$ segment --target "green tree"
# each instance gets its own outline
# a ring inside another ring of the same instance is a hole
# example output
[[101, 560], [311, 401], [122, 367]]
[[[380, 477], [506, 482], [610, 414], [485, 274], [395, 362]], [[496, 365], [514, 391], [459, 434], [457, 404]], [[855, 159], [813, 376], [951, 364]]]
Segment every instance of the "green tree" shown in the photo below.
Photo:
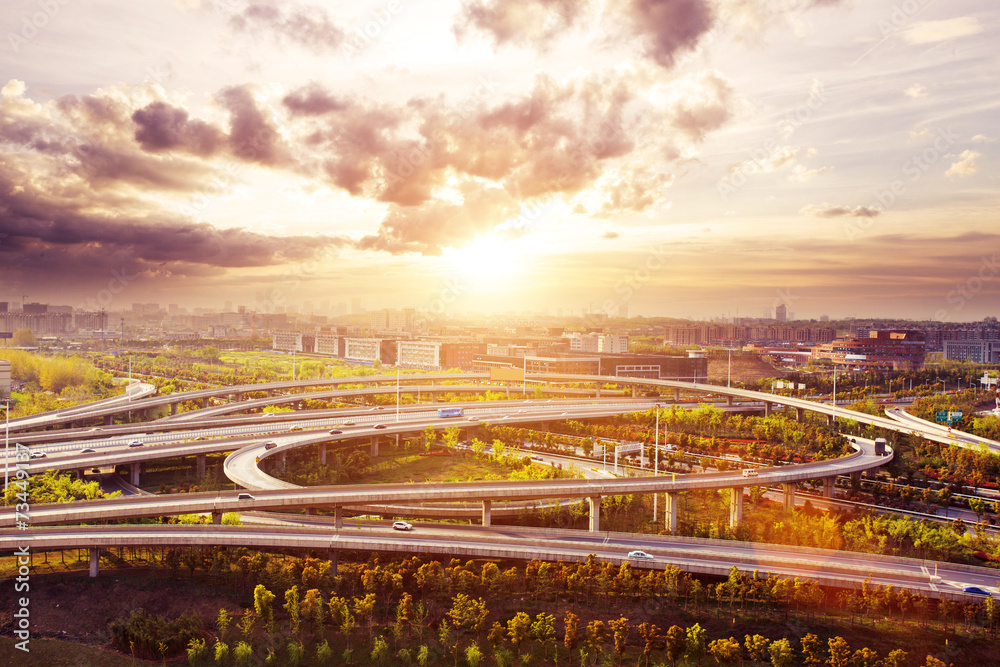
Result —
[[708, 647], [709, 654], [721, 665], [733, 665], [741, 658], [741, 647], [739, 642], [735, 638], [731, 637], [727, 639], [721, 639], [712, 641]]
[[883, 662], [884, 667], [906, 667], [907, 661], [907, 653], [901, 649], [895, 649], [888, 654]]
[[768, 659], [768, 649], [770, 640], [758, 634], [754, 634], [753, 636], [745, 635], [745, 640], [744, 644], [753, 662], [758, 663], [763, 662]]
[[579, 623], [579, 617], [571, 612], [566, 612], [564, 619], [564, 626], [565, 630], [563, 643], [566, 649], [571, 652], [575, 649], [578, 641]]
[[828, 639], [829, 656], [826, 663], [831, 667], [848, 667], [850, 663], [851, 652], [848, 643], [840, 636]]
[[485, 624], [488, 614], [484, 601], [480, 598], [473, 600], [463, 593], [458, 593], [453, 599], [453, 604], [448, 614], [454, 626], [458, 629], [468, 628], [475, 632], [480, 631]]
[[218, 639], [224, 641], [226, 633], [232, 619], [228, 612], [225, 608], [220, 608], [216, 621], [216, 626], [219, 633]]
[[253, 651], [251, 645], [244, 641], [239, 641], [236, 645], [233, 652], [234, 661], [238, 664], [249, 665], [250, 661], [253, 656]]
[[34, 347], [37, 345], [37, 341], [33, 333], [30, 329], [20, 329], [12, 333], [12, 345], [16, 347]]
[[788, 639], [782, 638], [771, 643], [769, 650], [772, 667], [791, 667], [794, 661], [794, 652]]
[[482, 660], [483, 656], [478, 645], [474, 642], [467, 647], [466, 646], [465, 653], [466, 661], [470, 667], [478, 667]]
[[609, 625], [613, 634], [614, 643], [614, 647], [619, 657], [619, 665], [621, 664], [624, 652], [626, 648], [630, 627], [628, 619], [623, 616], [618, 619], [609, 621]]
[[824, 646], [822, 642], [815, 634], [809, 633], [800, 639], [802, 648], [803, 660], [805, 665], [820, 665], [823, 661]]
[[531, 628], [531, 619], [525, 612], [518, 612], [514, 617], [508, 620], [507, 625], [509, 639], [516, 647], [518, 652], [520, 652], [520, 646], [523, 641], [528, 638]]
[[698, 665], [700, 665], [707, 651], [707, 631], [701, 627], [697, 622], [686, 630], [687, 644], [686, 649], [689, 656], [695, 659]]
[[685, 630], [677, 625], [673, 625], [668, 629], [666, 634], [665, 649], [668, 659], [672, 665], [676, 666], [677, 662], [683, 656], [687, 646], [687, 636]]
[[643, 654], [647, 667], [648, 667], [651, 653], [663, 647], [662, 638], [660, 634], [660, 629], [654, 624], [645, 622], [639, 625], [639, 633], [644, 643], [643, 648]]
[[555, 619], [553, 615], [542, 612], [537, 614], [535, 620], [532, 624], [531, 628], [532, 634], [537, 641], [543, 645], [543, 653], [548, 641], [556, 637], [556, 631], [554, 625]]
[[268, 590], [263, 584], [259, 584], [255, 587], [254, 594], [254, 606], [257, 613], [263, 621], [266, 629], [269, 634], [273, 634], [274, 630], [273, 602], [275, 595]]
[[300, 609], [298, 591], [297, 586], [292, 585], [285, 593], [285, 603], [283, 607], [289, 614], [290, 631], [292, 635], [298, 635], [300, 624]]

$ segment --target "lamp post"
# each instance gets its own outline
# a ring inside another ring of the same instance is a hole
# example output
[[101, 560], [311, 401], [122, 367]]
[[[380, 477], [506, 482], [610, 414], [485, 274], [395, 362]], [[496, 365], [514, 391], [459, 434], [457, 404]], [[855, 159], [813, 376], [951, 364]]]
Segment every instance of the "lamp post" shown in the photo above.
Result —
[[5, 402], [6, 407], [5, 412], [5, 472], [4, 493], [7, 489], [9, 476], [9, 408], [10, 403], [9, 398]]

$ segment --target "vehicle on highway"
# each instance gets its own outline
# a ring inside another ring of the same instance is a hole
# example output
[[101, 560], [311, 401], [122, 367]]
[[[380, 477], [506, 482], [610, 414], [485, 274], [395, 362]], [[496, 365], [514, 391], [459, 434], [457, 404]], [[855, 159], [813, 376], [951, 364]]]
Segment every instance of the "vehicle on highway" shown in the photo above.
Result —
[[440, 408], [436, 411], [439, 418], [447, 418], [460, 417], [464, 416], [464, 408], [460, 407], [449, 407], [445, 408]]
[[382, 406], [376, 406], [370, 409], [373, 411], [384, 410], [384, 407]]
[[541, 461], [543, 460], [541, 456], [537, 455], [532, 455], [531, 458], [531, 460]]
[[251, 501], [256, 499], [252, 494], [248, 493], [239, 493], [238, 498], [239, 501]]
[[95, 453], [95, 450], [93, 449], [88, 449], [90, 448], [81, 450], [81, 453]]
[[976, 586], [966, 586], [963, 590], [964, 592], [969, 594], [987, 596], [991, 596], [991, 593], [980, 587]]
[[887, 456], [887, 442], [885, 438], [876, 438], [874, 441], [875, 447], [875, 451], [876, 455], [881, 456]]
[[628, 559], [643, 559], [652, 560], [655, 558], [653, 556], [643, 551], [639, 550], [635, 550], [628, 553]]
[[45, 458], [47, 457], [46, 453], [42, 452], [32, 452], [30, 455], [30, 459], [40, 459]]
[[131, 448], [142, 447], [144, 446], [142, 442], [138, 440], [132, 440], [134, 441], [130, 441], [128, 446]]
[[277, 447], [279, 445], [275, 442], [272, 441], [270, 442], [265, 443], [264, 448], [265, 446], [265, 450], [269, 450]]
[[412, 530], [412, 526], [410, 523], [403, 521], [395, 521], [392, 526], [394, 530], [399, 530], [408, 531]]
[[344, 424], [346, 426], [354, 426], [356, 422], [352, 421], [345, 421]]
[[342, 434], [343, 432], [342, 430], [338, 429], [330, 429], [329, 434], [333, 435]]
[[102, 428], [98, 427], [96, 427], [88, 429], [88, 432], [95, 432], [102, 431]]
[[745, 478], [754, 477], [758, 477], [758, 470], [748, 468], [742, 471], [742, 476]]
[[375, 430], [376, 429], [385, 429], [386, 427], [386, 425], [382, 424], [378, 424], [374, 425]]
[[303, 426], [295, 426], [288, 429], [288, 432], [298, 432], [303, 430]]
[[197, 437], [196, 436], [195, 441], [204, 441], [208, 439], [208, 437], [204, 435], [201, 435]]
[[479, 418], [474, 416], [471, 416], [467, 418], [467, 422], [468, 421], [472, 422], [479, 421]]

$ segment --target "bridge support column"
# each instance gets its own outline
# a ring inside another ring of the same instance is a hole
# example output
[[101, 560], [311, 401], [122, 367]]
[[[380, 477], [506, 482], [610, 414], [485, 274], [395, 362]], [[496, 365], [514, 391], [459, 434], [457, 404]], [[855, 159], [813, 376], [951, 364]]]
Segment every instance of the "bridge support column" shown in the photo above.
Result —
[[732, 407], [734, 402], [734, 397], [731, 395], [727, 395], [726, 398], [726, 402], [727, 406]]
[[208, 408], [209, 406], [209, 397], [206, 397], [202, 399], [202, 408]]
[[833, 498], [834, 496], [835, 483], [836, 477], [827, 477], [823, 479], [823, 496], [827, 498]]
[[599, 398], [602, 396], [601, 391], [601, 385], [599, 382], [596, 386], [596, 397]]
[[196, 473], [198, 478], [204, 478], [206, 474], [207, 460], [207, 454], [200, 454], [196, 456]]
[[674, 401], [675, 403], [680, 401], [680, 388], [674, 388]]
[[178, 403], [171, 403], [170, 406], [170, 414], [173, 416], [177, 414], [178, 407]]
[[327, 445], [322, 443], [319, 447], [319, 461], [321, 465], [327, 465]]
[[379, 456], [379, 440], [378, 436], [371, 436], [370, 453], [370, 457], [375, 458]]
[[634, 384], [631, 388], [631, 394], [632, 398], [636, 398], [638, 395], [638, 386]]
[[670, 533], [676, 533], [678, 526], [678, 508], [679, 496], [678, 492], [668, 492], [665, 495], [665, 530]]
[[742, 522], [743, 508], [743, 487], [730, 488], [730, 528], [735, 528]]
[[834, 416], [832, 414], [828, 415], [827, 416], [828, 427], [834, 428], [835, 424]]
[[78, 480], [82, 480], [86, 471], [83, 469], [76, 469], [75, 471], [76, 479]]
[[211, 516], [212, 524], [217, 525], [221, 525], [223, 513], [220, 511], [212, 511]]
[[328, 549], [328, 559], [331, 565], [330, 569], [331, 575], [336, 575], [338, 566], [338, 549]]
[[764, 404], [764, 410], [765, 416], [770, 416], [772, 413], [773, 405], [770, 401], [765, 401]]
[[334, 513], [335, 529], [339, 530], [343, 528], [343, 508], [340, 506], [334, 506]]
[[805, 409], [800, 407], [796, 407], [795, 409], [796, 413], [796, 420], [800, 422], [803, 421], [805, 414]]
[[851, 485], [852, 489], [856, 490], [860, 487], [861, 475], [861, 471], [858, 471], [850, 473]]
[[783, 497], [783, 508], [787, 511], [793, 511], [795, 504], [795, 497], [796, 485], [793, 483], [782, 483]]
[[589, 528], [590, 532], [599, 532], [600, 528], [600, 514], [601, 496], [592, 496], [588, 498], [589, 504], [589, 513], [590, 517]]
[[483, 500], [482, 507], [482, 527], [491, 527], [491, 500]]
[[276, 470], [278, 474], [284, 474], [286, 470], [286, 465], [287, 461], [285, 452], [282, 452], [277, 455], [276, 460]]
[[89, 548], [89, 574], [90, 578], [94, 578], [98, 577], [99, 567], [100, 548]]
[[306, 509], [305, 507], [305, 512], [306, 516], [312, 516], [316, 515], [317, 511], [315, 507], [307, 507]]
[[131, 463], [130, 466], [130, 483], [134, 486], [138, 486], [140, 482], [140, 463]]
[[113, 423], [112, 415], [106, 415], [103, 422], [105, 426], [111, 426]]

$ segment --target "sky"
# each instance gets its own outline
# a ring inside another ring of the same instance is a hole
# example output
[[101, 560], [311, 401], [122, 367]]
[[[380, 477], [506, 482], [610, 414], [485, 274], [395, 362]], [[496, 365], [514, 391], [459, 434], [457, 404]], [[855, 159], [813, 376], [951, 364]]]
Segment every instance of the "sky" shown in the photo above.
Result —
[[991, 0], [404, 0], [301, 2], [223, 0], [8, 0], [0, 6], [0, 299], [128, 310], [135, 301], [221, 308], [226, 300], [263, 313], [311, 302], [347, 303], [356, 298], [368, 309], [410, 307], [431, 315], [538, 311], [680, 317], [771, 316], [779, 303], [797, 318], [889, 317], [960, 322], [996, 316], [1000, 302], [999, 226], [1000, 14]]

